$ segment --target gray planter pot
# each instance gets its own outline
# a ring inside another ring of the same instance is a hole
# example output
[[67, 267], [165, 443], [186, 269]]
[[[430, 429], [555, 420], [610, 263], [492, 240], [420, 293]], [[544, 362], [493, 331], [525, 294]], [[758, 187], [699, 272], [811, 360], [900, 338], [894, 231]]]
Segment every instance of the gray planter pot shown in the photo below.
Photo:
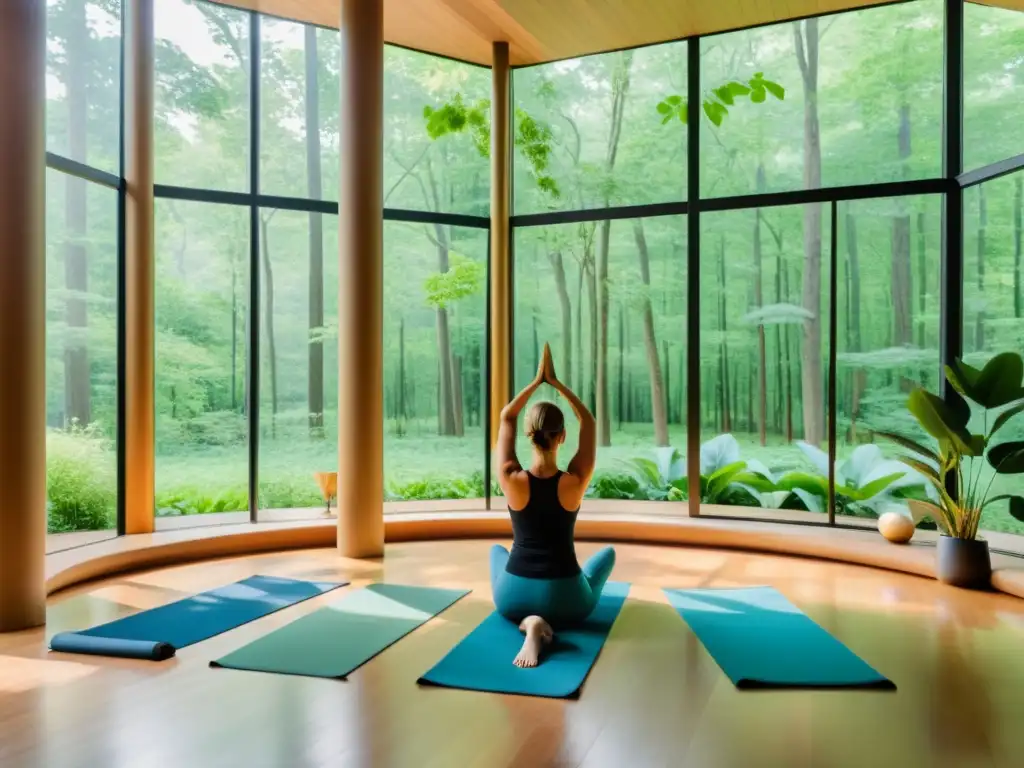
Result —
[[977, 589], [990, 587], [991, 565], [988, 542], [983, 540], [959, 539], [943, 535], [938, 539], [937, 552], [937, 576], [941, 582], [959, 587]]

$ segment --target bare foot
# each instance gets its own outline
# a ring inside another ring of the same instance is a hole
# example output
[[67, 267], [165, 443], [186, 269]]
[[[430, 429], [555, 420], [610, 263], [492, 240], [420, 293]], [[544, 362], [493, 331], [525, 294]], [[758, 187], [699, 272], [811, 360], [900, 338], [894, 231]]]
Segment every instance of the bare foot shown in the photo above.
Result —
[[540, 616], [529, 616], [522, 621], [519, 628], [526, 636], [523, 646], [513, 662], [515, 666], [522, 668], [532, 668], [538, 665], [542, 648], [552, 642], [553, 636], [553, 631], [549, 624]]

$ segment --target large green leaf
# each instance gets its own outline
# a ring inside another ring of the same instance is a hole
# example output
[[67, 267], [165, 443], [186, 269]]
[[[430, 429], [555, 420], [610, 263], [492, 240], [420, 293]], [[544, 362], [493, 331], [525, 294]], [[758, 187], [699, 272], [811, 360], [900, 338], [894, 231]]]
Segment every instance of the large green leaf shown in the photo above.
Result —
[[929, 501], [915, 500], [908, 500], [908, 505], [915, 522], [925, 518], [930, 518], [948, 535], [952, 535], [952, 528], [947, 512], [941, 507]]
[[987, 456], [989, 464], [1000, 474], [1015, 474], [1024, 473], [1024, 441], [1015, 441], [997, 445], [991, 448]]
[[1024, 361], [1016, 352], [1007, 352], [996, 355], [986, 363], [976, 383], [976, 389], [983, 399], [974, 399], [981, 405], [987, 408], [1001, 407], [1021, 398], [1021, 385], [1024, 378]]
[[828, 495], [827, 479], [819, 476], [801, 472], [789, 472], [780, 479], [777, 485], [779, 489], [790, 491], [800, 490], [824, 497]]
[[863, 487], [855, 489], [846, 489], [845, 495], [855, 501], [865, 501], [875, 496], [883, 491], [895, 482], [903, 477], [907, 473], [901, 472], [896, 472], [877, 479], [864, 485]]
[[744, 485], [760, 493], [770, 493], [776, 491], [776, 484], [763, 475], [748, 471], [744, 471], [737, 474], [732, 480], [732, 482]]
[[1010, 499], [1009, 510], [1010, 514], [1017, 520], [1024, 523], [1024, 497], [1015, 496]]
[[1011, 419], [1018, 414], [1024, 411], [1024, 401], [1021, 401], [1002, 412], [995, 420], [988, 436], [990, 438]]
[[893, 432], [885, 431], [877, 431], [873, 434], [883, 437], [896, 443], [906, 449], [938, 464], [939, 458], [935, 451], [908, 438]]
[[717, 498], [728, 486], [734, 479], [738, 475], [745, 470], [745, 462], [739, 461], [721, 468], [709, 476], [707, 482], [707, 488], [705, 501], [713, 503]]
[[960, 393], [985, 408], [994, 408], [1003, 406], [1021, 398], [1024, 375], [1024, 361], [1018, 353], [1007, 352], [996, 355], [988, 361], [980, 371], [958, 359], [946, 367], [946, 377]]
[[909, 396], [907, 406], [925, 431], [937, 439], [948, 441], [960, 455], [977, 456], [984, 448], [984, 437], [981, 445], [965, 430], [970, 416], [969, 408], [952, 406], [937, 396], [923, 389], [915, 389]]

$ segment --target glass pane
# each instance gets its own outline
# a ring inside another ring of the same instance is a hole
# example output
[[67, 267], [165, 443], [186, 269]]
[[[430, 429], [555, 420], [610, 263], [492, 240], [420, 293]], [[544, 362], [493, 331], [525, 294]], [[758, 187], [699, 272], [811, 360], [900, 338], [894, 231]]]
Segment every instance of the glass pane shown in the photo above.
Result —
[[[684, 200], [686, 195], [686, 125], [678, 118], [687, 85], [687, 43], [682, 42], [598, 55], [513, 71], [517, 144], [514, 154], [515, 212], [519, 214]], [[537, 156], [538, 141], [530, 130], [534, 123], [551, 134], [538, 145], [551, 148], [546, 168], [540, 169], [533, 161]]]
[[[702, 215], [701, 263], [701, 397], [703, 502], [708, 505], [731, 505], [772, 511], [769, 516], [822, 521], [827, 510], [827, 396], [829, 337], [830, 213], [827, 205], [807, 205]], [[713, 515], [725, 511], [708, 509]]]
[[48, 537], [48, 551], [74, 546], [97, 538], [84, 532], [103, 531], [112, 533], [116, 526], [117, 488], [116, 426], [117, 412], [117, 193], [109, 189], [49, 170], [46, 174], [46, 221], [47, 451], [48, 533], [62, 535]]
[[261, 332], [259, 484], [261, 520], [315, 516], [326, 509], [314, 474], [337, 470], [337, 312], [338, 274], [337, 217], [291, 211], [261, 210]]
[[[995, 354], [1006, 352], [1024, 353], [1024, 289], [1022, 281], [1022, 216], [1024, 212], [1024, 173], [1019, 172], [964, 191], [964, 349], [966, 362], [979, 368]], [[1024, 525], [1010, 516], [1007, 502], [1001, 500], [984, 508], [981, 527], [990, 531], [1024, 533]], [[977, 462], [974, 468], [985, 484], [992, 480], [990, 494], [1024, 493], [1024, 483], [1020, 475], [994, 474], [987, 463]], [[1018, 415], [1000, 429], [992, 444], [1024, 440], [1024, 416]], [[986, 413], [976, 405], [973, 409], [972, 433], [981, 433], [991, 429], [1000, 409], [994, 409]]]
[[[883, 182], [939, 176], [941, 169], [941, 150], [943, 3], [939, 0], [918, 1], [712, 36], [702, 41], [702, 80], [706, 114], [702, 116], [702, 194], [709, 197], [806, 188]], [[759, 87], [758, 72], [773, 85]], [[744, 87], [718, 91], [732, 81]]]
[[[940, 197], [911, 197], [860, 201], [840, 205], [838, 233], [837, 382], [838, 429], [837, 434], [837, 514], [861, 518], [867, 524], [885, 511], [908, 512], [905, 498], [927, 498], [928, 489], [924, 477], [894, 459], [904, 451], [890, 441], [873, 439], [872, 430], [886, 430], [928, 441], [905, 406], [909, 392], [920, 385], [935, 393], [939, 383], [940, 263], [942, 228], [942, 202]], [[854, 498], [853, 491], [882, 478], [902, 474], [866, 498]]]
[[[488, 123], [491, 80], [488, 69], [388, 46], [385, 50], [384, 115], [384, 203], [385, 207], [488, 216], [490, 180]], [[424, 112], [426, 108], [440, 112], [433, 123], [436, 127], [433, 139]], [[458, 118], [467, 119], [467, 112], [472, 114], [461, 130], [451, 130]]]
[[261, 21], [261, 193], [336, 201], [338, 193], [338, 118], [339, 114], [338, 73], [340, 39], [338, 32], [265, 17]]
[[385, 466], [386, 497], [390, 500], [474, 499], [484, 497], [483, 473], [486, 456], [483, 421], [486, 417], [486, 337], [488, 232], [484, 230], [393, 222], [384, 222], [384, 332]]
[[52, 152], [115, 174], [119, 173], [121, 53], [121, 3], [102, 0], [47, 0], [47, 149]]
[[[156, 328], [155, 351], [156, 379], [156, 511], [159, 527], [248, 520], [248, 432], [246, 411], [249, 280], [249, 208], [160, 199], [156, 200]], [[211, 516], [202, 521], [195, 515]]]
[[970, 2], [964, 6], [964, 165], [968, 170], [1024, 153], [1024, 140], [1020, 128], [1024, 115], [1024, 13]]
[[[550, 343], [558, 376], [580, 396], [599, 420], [598, 469], [588, 493], [591, 498], [669, 500], [685, 499], [685, 462], [664, 462], [664, 471], [648, 472], [649, 460], [685, 451], [686, 263], [686, 217], [670, 217], [523, 228], [515, 230], [514, 341], [515, 385], [522, 388], [535, 376], [544, 342]], [[566, 402], [557, 399], [565, 413], [569, 434], [558, 461], [563, 468], [570, 462], [577, 444], [578, 426]], [[517, 447], [521, 462], [528, 463], [531, 449], [522, 434]], [[534, 400], [557, 398], [551, 387], [541, 387]]]
[[162, 184], [245, 192], [249, 186], [249, 14], [200, 0], [161, 0], [155, 4], [155, 144], [156, 182]]

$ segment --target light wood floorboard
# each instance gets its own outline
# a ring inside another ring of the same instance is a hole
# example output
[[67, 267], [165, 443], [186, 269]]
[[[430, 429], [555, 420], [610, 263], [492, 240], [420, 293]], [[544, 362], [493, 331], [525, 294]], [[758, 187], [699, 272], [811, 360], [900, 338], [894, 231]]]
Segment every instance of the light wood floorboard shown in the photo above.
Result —
[[[13, 768], [190, 767], [410, 766], [444, 768], [518, 766], [776, 766], [973, 768], [1019, 766], [1024, 747], [1024, 601], [1006, 595], [960, 591], [923, 578], [838, 563], [716, 550], [620, 545], [615, 577], [635, 586], [579, 701], [566, 702], [416, 687], [415, 681], [491, 611], [486, 541], [390, 544], [383, 562], [342, 561], [333, 550], [309, 550], [206, 562], [119, 577], [69, 590], [51, 599], [48, 630], [0, 636], [0, 765]], [[341, 682], [208, 669], [208, 662], [342, 596], [336, 591], [181, 651], [176, 659], [163, 664], [46, 654], [46, 634], [102, 622], [258, 573], [320, 579], [348, 577], [358, 586], [375, 580], [473, 588], [473, 594]], [[661, 595], [660, 586], [729, 586], [772, 584], [899, 686], [899, 691], [739, 692], [733, 687]], [[601, 545], [580, 544], [581, 558]]]

